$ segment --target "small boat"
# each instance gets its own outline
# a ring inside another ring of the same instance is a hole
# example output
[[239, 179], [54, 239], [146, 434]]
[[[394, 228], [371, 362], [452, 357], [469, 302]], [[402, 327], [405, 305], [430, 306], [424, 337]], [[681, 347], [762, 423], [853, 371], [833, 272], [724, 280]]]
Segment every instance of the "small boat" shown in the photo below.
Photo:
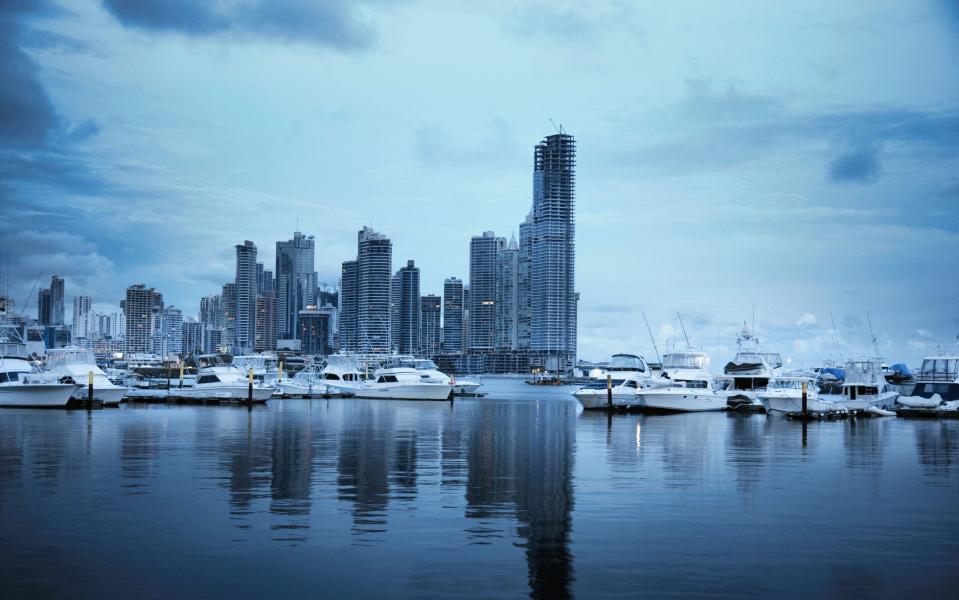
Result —
[[64, 348], [47, 350], [46, 371], [52, 378], [61, 383], [76, 384], [80, 386], [73, 394], [73, 400], [86, 400], [88, 395], [88, 379], [91, 372], [93, 375], [93, 386], [94, 400], [106, 406], [116, 406], [121, 402], [128, 389], [124, 386], [115, 384], [103, 370], [97, 365], [95, 356], [92, 351], [76, 346], [69, 346]]
[[598, 370], [590, 375], [594, 381], [575, 390], [572, 394], [586, 410], [609, 408], [610, 395], [607, 386], [607, 376], [612, 387], [612, 403], [614, 408], [638, 408], [642, 406], [637, 392], [642, 385], [651, 379], [650, 370], [643, 357], [631, 354], [616, 354], [611, 357], [608, 367], [604, 370]]
[[323, 380], [331, 388], [351, 394], [358, 398], [405, 400], [448, 400], [454, 387], [450, 384], [432, 383], [423, 380], [419, 371], [410, 367], [390, 367], [376, 370], [372, 378], [365, 379], [354, 357], [347, 355], [332, 355], [327, 358], [323, 371]]
[[436, 364], [431, 359], [413, 359], [410, 366], [419, 372], [423, 381], [431, 383], [448, 384], [453, 386], [453, 395], [463, 395], [474, 394], [482, 386], [479, 382], [455, 378], [451, 377], [440, 371]]
[[275, 387], [283, 396], [309, 396], [324, 395], [329, 393], [329, 389], [323, 378], [323, 372], [316, 364], [311, 364], [298, 371], [292, 378], [285, 378], [276, 382]]
[[959, 355], [939, 355], [925, 358], [919, 373], [915, 375], [915, 383], [910, 396], [898, 398], [896, 403], [909, 408], [926, 408], [937, 409], [945, 403], [959, 401]]
[[670, 353], [663, 356], [663, 370], [659, 378], [650, 381], [651, 386], [639, 390], [637, 394], [645, 410], [669, 412], [695, 412], [723, 410], [727, 408], [726, 396], [715, 391], [711, 388], [713, 377], [708, 371], [709, 357], [703, 352], [690, 351]]

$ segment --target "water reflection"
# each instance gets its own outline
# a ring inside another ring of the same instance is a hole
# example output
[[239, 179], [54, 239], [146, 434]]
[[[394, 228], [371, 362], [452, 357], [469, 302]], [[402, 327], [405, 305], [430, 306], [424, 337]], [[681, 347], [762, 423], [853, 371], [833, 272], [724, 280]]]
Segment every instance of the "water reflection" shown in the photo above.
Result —
[[925, 475], [934, 480], [947, 480], [953, 475], [959, 460], [959, 421], [944, 421], [927, 421], [917, 422], [914, 428], [916, 449], [919, 462]]

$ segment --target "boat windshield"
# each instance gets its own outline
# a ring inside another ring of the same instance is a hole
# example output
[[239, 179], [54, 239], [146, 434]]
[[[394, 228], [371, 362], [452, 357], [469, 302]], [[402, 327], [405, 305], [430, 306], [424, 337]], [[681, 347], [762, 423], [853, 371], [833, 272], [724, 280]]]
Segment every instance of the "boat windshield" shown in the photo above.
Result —
[[422, 359], [414, 361], [414, 365], [417, 370], [438, 370], [437, 366], [432, 360], [426, 359]]
[[96, 364], [96, 358], [92, 351], [80, 348], [74, 349], [58, 349], [48, 351], [47, 362], [50, 365], [77, 364]]
[[847, 361], [844, 369], [845, 375], [845, 383], [870, 383], [884, 380], [880, 363], [868, 360]]
[[708, 365], [708, 357], [700, 353], [676, 353], [663, 355], [663, 367], [665, 370], [676, 369], [700, 369], [705, 370]]
[[769, 385], [770, 389], [802, 389], [803, 380], [775, 380]]
[[925, 359], [921, 369], [920, 378], [924, 380], [939, 381], [954, 381], [959, 375], [959, 357], [939, 357]]
[[646, 367], [641, 357], [633, 355], [623, 354], [612, 355], [608, 368], [611, 371], [632, 371], [645, 372]]

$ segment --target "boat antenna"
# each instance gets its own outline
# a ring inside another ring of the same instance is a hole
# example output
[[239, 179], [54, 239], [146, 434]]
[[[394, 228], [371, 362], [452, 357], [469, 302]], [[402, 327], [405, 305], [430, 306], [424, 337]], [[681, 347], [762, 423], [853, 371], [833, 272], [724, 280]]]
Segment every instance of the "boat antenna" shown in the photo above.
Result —
[[676, 313], [682, 328], [687, 345], [687, 349], [690, 350], [693, 348], [690, 342], [684, 325], [679, 312], [677, 309]]
[[835, 324], [834, 317], [832, 312], [830, 312], [830, 315], [834, 337], [834, 341], [836, 346], [837, 356], [841, 364], [843, 362], [839, 343], [838, 332]]
[[871, 337], [874, 350], [874, 355], [877, 359], [879, 356], [878, 348], [877, 345], [877, 340], [875, 336], [871, 322], [871, 318], [868, 309], [866, 312], [867, 320], [869, 327]]
[[[658, 360], [661, 366], [662, 360], [658, 351], [652, 332], [645, 314], [644, 310], [641, 310], [643, 318], [645, 323], [655, 352]], [[959, 336], [957, 336], [957, 340], [959, 340]]]

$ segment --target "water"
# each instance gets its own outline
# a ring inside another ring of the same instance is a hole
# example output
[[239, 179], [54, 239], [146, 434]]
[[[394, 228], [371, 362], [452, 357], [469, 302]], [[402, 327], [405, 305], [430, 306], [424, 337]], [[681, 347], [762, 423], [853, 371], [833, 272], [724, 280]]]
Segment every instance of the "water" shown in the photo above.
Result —
[[804, 445], [802, 424], [760, 415], [709, 414], [661, 416], [582, 414], [566, 388], [533, 388], [513, 379], [486, 379], [487, 398], [457, 400], [455, 405], [362, 400], [272, 401], [264, 408], [154, 406], [95, 411], [0, 410], [0, 597], [324, 596], [328, 597], [615, 598], [710, 595], [741, 598], [753, 596], [952, 597], [959, 579], [959, 421], [918, 421], [893, 418], [809, 424]]

